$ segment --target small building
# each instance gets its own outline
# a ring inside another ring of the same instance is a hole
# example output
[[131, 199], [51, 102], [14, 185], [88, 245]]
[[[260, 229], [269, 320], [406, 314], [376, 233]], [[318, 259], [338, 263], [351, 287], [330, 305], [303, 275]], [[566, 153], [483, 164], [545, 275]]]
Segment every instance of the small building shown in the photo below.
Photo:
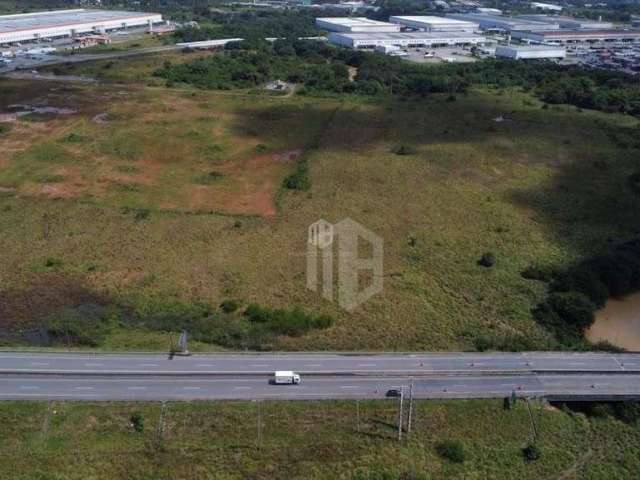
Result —
[[412, 48], [421, 47], [458, 46], [469, 45], [479, 45], [483, 44], [488, 40], [484, 37], [476, 34], [456, 33], [414, 32], [392, 33], [381, 33], [377, 32], [368, 34], [358, 33], [331, 33], [329, 37], [329, 43], [354, 49], [372, 49], [383, 46], [412, 47]]
[[375, 32], [382, 32], [391, 33], [400, 31], [400, 25], [392, 23], [377, 21], [362, 17], [333, 17], [329, 18], [326, 17], [322, 18], [316, 18], [316, 27], [332, 32], [358, 33]]
[[548, 46], [534, 46], [511, 45], [507, 46], [497, 46], [495, 52], [496, 57], [501, 58], [507, 58], [516, 60], [525, 59], [562, 59], [566, 57], [566, 48], [562, 47]]
[[390, 23], [395, 23], [407, 28], [429, 32], [466, 32], [471, 33], [479, 29], [479, 23], [450, 18], [435, 16], [393, 16], [389, 18]]

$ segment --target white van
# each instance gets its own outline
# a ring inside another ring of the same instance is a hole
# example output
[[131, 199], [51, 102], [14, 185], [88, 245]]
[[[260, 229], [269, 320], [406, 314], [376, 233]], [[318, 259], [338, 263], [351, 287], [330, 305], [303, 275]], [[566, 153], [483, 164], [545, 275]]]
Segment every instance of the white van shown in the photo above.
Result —
[[300, 375], [292, 371], [276, 371], [274, 375], [273, 384], [299, 384], [301, 381]]

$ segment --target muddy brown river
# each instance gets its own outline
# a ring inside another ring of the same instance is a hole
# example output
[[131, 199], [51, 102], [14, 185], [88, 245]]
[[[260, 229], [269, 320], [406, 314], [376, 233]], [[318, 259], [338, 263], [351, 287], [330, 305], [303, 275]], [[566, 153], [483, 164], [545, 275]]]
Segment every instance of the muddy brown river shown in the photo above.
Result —
[[587, 339], [594, 343], [605, 340], [612, 344], [626, 349], [632, 351], [640, 351], [640, 291], [623, 299], [618, 300], [614, 299], [610, 299], [604, 308], [596, 313], [596, 321], [586, 333]]

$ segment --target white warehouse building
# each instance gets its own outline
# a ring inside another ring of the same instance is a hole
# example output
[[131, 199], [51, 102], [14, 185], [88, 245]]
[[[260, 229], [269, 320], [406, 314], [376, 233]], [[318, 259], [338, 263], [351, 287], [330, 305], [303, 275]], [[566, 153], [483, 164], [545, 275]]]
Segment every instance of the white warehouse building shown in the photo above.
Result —
[[456, 33], [414, 32], [406, 32], [404, 33], [373, 33], [369, 34], [355, 33], [332, 33], [329, 37], [329, 42], [333, 44], [355, 49], [371, 49], [384, 46], [413, 47], [431, 47], [465, 45], [478, 45], [483, 44], [487, 41], [485, 37], [476, 34]]
[[479, 29], [479, 23], [449, 18], [434, 16], [393, 16], [389, 18], [390, 23], [395, 23], [408, 28], [429, 32], [466, 32], [471, 33]]
[[562, 59], [566, 57], [566, 48], [553, 46], [532, 46], [511, 45], [507, 46], [497, 46], [495, 53], [496, 57], [507, 58], [516, 60], [525, 59]]
[[502, 30], [506, 31], [521, 30], [545, 30], [560, 29], [559, 24], [539, 21], [527, 20], [511, 17], [473, 13], [459, 14], [447, 14], [447, 18], [452, 18], [479, 23], [480, 28], [484, 30]]
[[4, 44], [37, 40], [43, 38], [67, 37], [87, 33], [104, 33], [108, 31], [126, 28], [147, 26], [151, 29], [154, 24], [163, 22], [162, 14], [123, 11], [80, 9], [30, 13], [0, 16], [0, 44]]
[[392, 23], [377, 21], [362, 17], [334, 17], [316, 18], [316, 26], [324, 30], [331, 32], [359, 33], [374, 32], [400, 32], [400, 26]]

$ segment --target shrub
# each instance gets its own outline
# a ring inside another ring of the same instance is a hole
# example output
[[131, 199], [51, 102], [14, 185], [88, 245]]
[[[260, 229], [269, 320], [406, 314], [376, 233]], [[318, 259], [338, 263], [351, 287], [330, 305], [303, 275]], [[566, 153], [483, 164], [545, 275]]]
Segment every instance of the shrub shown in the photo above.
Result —
[[[628, 177], [628, 184], [632, 191], [640, 195], [640, 171], [632, 174]], [[0, 133], [2, 133], [1, 129]]]
[[559, 292], [568, 292], [572, 291], [579, 292], [585, 295], [598, 307], [604, 306], [609, 295], [608, 288], [593, 271], [584, 265], [582, 265], [559, 276], [551, 285], [551, 290]]
[[450, 440], [446, 440], [441, 442], [436, 445], [436, 451], [441, 457], [450, 461], [454, 463], [463, 463], [465, 459], [465, 453], [463, 444], [459, 441]]
[[53, 343], [63, 343], [68, 345], [99, 346], [111, 331], [121, 315], [119, 311], [95, 304], [84, 304], [77, 307], [66, 309], [50, 316], [47, 320], [47, 332]]
[[131, 415], [130, 420], [131, 426], [133, 427], [136, 432], [141, 433], [144, 431], [144, 418], [141, 412], [135, 412]]
[[221, 310], [226, 313], [232, 313], [236, 311], [239, 307], [239, 303], [237, 301], [227, 299], [229, 300], [224, 300], [220, 305]]
[[400, 145], [400, 146], [394, 149], [393, 152], [394, 153], [401, 156], [406, 155], [414, 155], [416, 152], [415, 148], [405, 145]]
[[539, 448], [536, 444], [530, 444], [522, 449], [523, 456], [526, 462], [530, 462], [538, 460], [541, 456], [541, 452]]
[[53, 257], [48, 257], [45, 262], [45, 266], [48, 268], [57, 268], [63, 265], [63, 261], [60, 259]]
[[8, 133], [11, 129], [11, 125], [7, 123], [0, 123], [0, 135]]
[[554, 276], [554, 271], [550, 268], [541, 267], [537, 266], [530, 266], [521, 271], [521, 276], [526, 279], [533, 280], [541, 281], [547, 283], [551, 281]]
[[573, 326], [582, 331], [583, 331], [592, 325], [594, 321], [594, 315], [596, 307], [584, 294], [577, 292], [564, 292], [562, 293], [554, 293], [549, 296], [548, 301], [550, 306], [566, 324]]
[[202, 185], [209, 185], [213, 184], [217, 182], [225, 176], [221, 173], [216, 171], [211, 171], [203, 174], [196, 178], [195, 183]]
[[496, 260], [494, 254], [490, 252], [486, 252], [482, 256], [478, 261], [478, 265], [489, 268], [493, 266], [494, 265]]

